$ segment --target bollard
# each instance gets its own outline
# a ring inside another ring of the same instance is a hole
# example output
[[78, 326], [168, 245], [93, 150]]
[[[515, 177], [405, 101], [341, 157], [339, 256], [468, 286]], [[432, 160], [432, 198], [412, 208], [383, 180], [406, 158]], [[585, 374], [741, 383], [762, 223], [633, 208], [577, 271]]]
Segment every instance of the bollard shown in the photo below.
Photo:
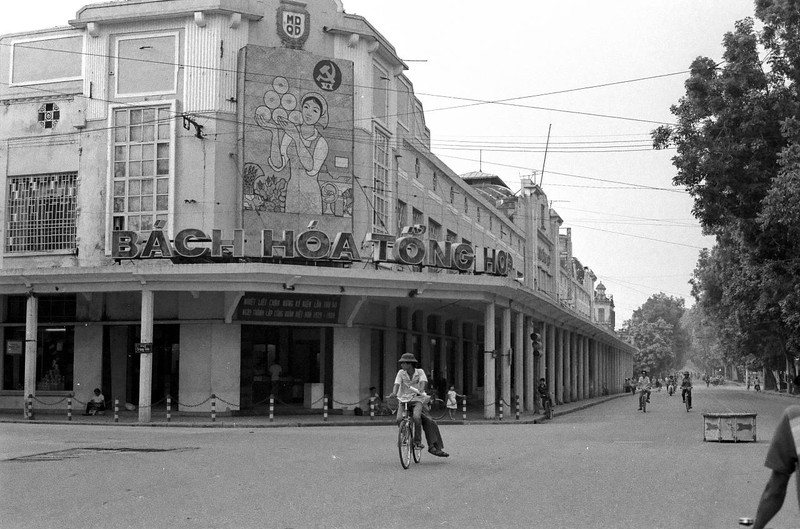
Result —
[[27, 412], [27, 417], [25, 417], [29, 420], [33, 420], [34, 416], [33, 415], [33, 395], [29, 393], [26, 404]]
[[520, 419], [520, 402], [519, 395], [516, 395], [516, 413], [515, 418], [518, 422]]
[[274, 420], [274, 395], [271, 394], [269, 400], [269, 422], [273, 422]]
[[501, 399], [499, 403], [499, 420], [501, 421], [503, 420], [504, 408], [504, 403], [502, 399]]
[[375, 404], [374, 400], [371, 400], [370, 403], [370, 420], [374, 420], [375, 410]]
[[70, 421], [72, 420], [72, 394], [70, 394], [67, 400], [67, 420]]
[[463, 397], [462, 402], [462, 406], [463, 420], [466, 421], [467, 419], [467, 402], [466, 397]]
[[114, 422], [117, 423], [119, 422], [119, 399], [115, 399], [114, 410]]
[[216, 418], [216, 398], [215, 394], [211, 394], [211, 422], [215, 422]]
[[166, 399], [166, 421], [169, 422], [171, 421], [171, 396], [167, 394]]
[[323, 395], [323, 421], [327, 421], [328, 413], [328, 409], [327, 411], [328, 405], [328, 399], [327, 395]]

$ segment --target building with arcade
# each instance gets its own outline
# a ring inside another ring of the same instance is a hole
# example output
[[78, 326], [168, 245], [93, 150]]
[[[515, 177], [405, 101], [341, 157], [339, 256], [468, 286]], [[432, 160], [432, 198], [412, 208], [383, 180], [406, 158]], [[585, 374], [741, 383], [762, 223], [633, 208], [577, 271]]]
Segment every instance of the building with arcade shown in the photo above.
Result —
[[[388, 394], [402, 353], [414, 352], [437, 389], [452, 385], [481, 405], [487, 419], [518, 395], [526, 410], [535, 407], [535, 380], [545, 376], [560, 403], [588, 398], [602, 391], [619, 392], [632, 367], [633, 347], [618, 338], [611, 324], [596, 321], [594, 273], [573, 255], [571, 235], [535, 180], [524, 177], [516, 194], [497, 176], [480, 172], [459, 176], [431, 152], [425, 116], [404, 63], [391, 44], [362, 16], [347, 14], [338, 0], [129, 0], [86, 5], [63, 27], [0, 37], [0, 166], [3, 237], [0, 259], [1, 408], [23, 410], [25, 396], [33, 395], [40, 409], [68, 394], [86, 402], [96, 386], [109, 398], [135, 404], [144, 423], [169, 394], [182, 412], [207, 412], [212, 393], [221, 403], [219, 413], [262, 413], [271, 393], [283, 407], [318, 408], [327, 394], [336, 410], [365, 406], [371, 385]], [[542, 335], [543, 352], [534, 355], [530, 334]]]

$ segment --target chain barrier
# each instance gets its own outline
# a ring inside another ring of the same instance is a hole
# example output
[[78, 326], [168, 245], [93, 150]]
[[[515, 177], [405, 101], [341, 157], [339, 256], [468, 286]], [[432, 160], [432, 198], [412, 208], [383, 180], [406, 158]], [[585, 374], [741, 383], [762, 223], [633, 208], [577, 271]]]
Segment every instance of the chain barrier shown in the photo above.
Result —
[[70, 396], [66, 396], [55, 402], [47, 402], [43, 401], [37, 397], [35, 396], [28, 396], [32, 398], [32, 400], [37, 402], [40, 404], [47, 406], [54, 406], [62, 403], [67, 400]]

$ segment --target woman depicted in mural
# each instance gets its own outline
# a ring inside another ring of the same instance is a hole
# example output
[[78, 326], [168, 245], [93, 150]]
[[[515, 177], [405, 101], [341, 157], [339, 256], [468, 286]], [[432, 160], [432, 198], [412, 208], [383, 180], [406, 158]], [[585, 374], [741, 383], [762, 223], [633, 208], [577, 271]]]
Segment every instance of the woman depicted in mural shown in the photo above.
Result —
[[269, 164], [274, 171], [279, 172], [289, 166], [289, 177], [286, 192], [285, 213], [309, 213], [322, 214], [322, 199], [318, 176], [325, 163], [329, 149], [327, 141], [321, 134], [319, 128], [325, 129], [328, 122], [327, 103], [321, 95], [314, 93], [307, 94], [301, 99], [300, 109], [287, 113], [286, 108], [295, 106], [284, 100], [295, 98], [290, 93], [282, 93], [281, 98], [281, 106], [273, 109], [267, 100], [267, 107], [258, 107], [255, 116], [255, 122], [261, 127], [271, 132]]

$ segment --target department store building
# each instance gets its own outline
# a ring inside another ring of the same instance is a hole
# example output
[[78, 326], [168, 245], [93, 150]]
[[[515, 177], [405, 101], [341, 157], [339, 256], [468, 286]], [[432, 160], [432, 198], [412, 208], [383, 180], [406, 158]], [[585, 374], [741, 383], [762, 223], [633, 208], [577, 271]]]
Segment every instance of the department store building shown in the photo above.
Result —
[[[110, 399], [135, 404], [144, 423], [169, 394], [182, 412], [208, 412], [215, 394], [219, 413], [263, 413], [270, 393], [285, 407], [319, 408], [326, 394], [335, 409], [365, 408], [371, 385], [384, 395], [390, 392], [401, 353], [414, 352], [437, 390], [453, 385], [489, 418], [518, 396], [525, 410], [534, 409], [535, 380], [545, 376], [559, 403], [620, 391], [632, 368], [633, 348], [613, 331], [613, 303], [597, 311], [594, 273], [573, 255], [571, 235], [535, 180], [525, 177], [514, 194], [498, 176], [479, 172], [459, 176], [432, 153], [422, 105], [394, 47], [363, 17], [346, 13], [340, 0], [129, 0], [85, 5], [65, 27], [0, 37], [0, 163], [3, 242], [0, 257], [0, 335], [2, 339], [0, 408], [23, 410], [27, 394], [44, 410], [71, 393], [85, 403], [96, 386]], [[543, 354], [534, 356], [530, 334], [542, 334]]]

